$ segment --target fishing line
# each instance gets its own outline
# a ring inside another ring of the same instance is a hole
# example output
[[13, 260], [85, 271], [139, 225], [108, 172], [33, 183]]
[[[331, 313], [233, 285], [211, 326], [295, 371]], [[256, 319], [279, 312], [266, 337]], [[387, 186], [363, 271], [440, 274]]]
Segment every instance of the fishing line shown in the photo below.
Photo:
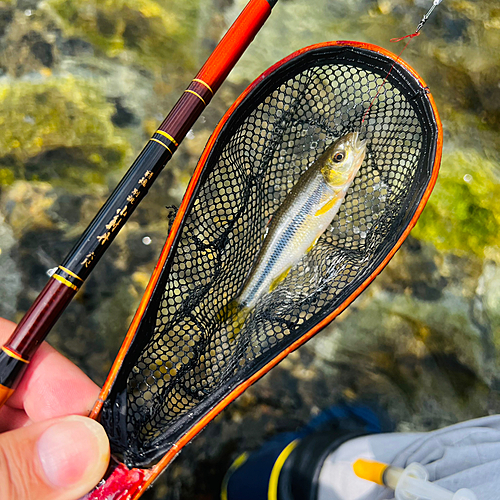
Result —
[[418, 25], [414, 33], [398, 38], [394, 38], [389, 41], [394, 42], [398, 42], [406, 38], [410, 38], [411, 39], [415, 37], [420, 35], [420, 32], [432, 13], [435, 9], [442, 1], [443, 0], [433, 0], [433, 4], [431, 7], [423, 17], [419, 24]]
[[396, 43], [405, 39], [409, 38], [408, 42], [405, 45], [390, 68], [386, 76], [383, 81], [380, 85], [375, 95], [367, 109], [364, 114], [361, 122], [361, 126], [362, 126], [372, 106], [379, 95], [389, 76], [391, 72], [394, 67], [399, 61], [403, 52], [405, 51], [409, 44], [412, 39], [420, 35], [420, 32], [432, 13], [435, 9], [443, 0], [434, 0], [431, 7], [423, 17], [416, 29], [414, 33], [397, 38], [391, 38], [390, 42]]
[[[366, 117], [370, 111], [374, 103], [378, 97], [381, 91], [388, 79], [388, 78], [396, 64], [399, 63], [400, 58], [402, 54], [405, 50], [410, 42], [411, 38], [406, 44], [399, 54], [396, 59], [391, 66], [387, 74], [382, 82], [379, 86], [375, 95], [369, 105], [364, 114], [361, 123], [361, 127], [364, 124]], [[395, 41], [395, 39], [391, 39], [391, 41]]]

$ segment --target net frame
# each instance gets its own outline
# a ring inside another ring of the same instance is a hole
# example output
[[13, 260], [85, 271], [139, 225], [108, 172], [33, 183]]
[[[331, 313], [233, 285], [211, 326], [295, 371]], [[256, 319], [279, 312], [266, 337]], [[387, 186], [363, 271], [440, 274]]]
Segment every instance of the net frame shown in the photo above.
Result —
[[[101, 418], [111, 440], [113, 453], [133, 467], [146, 467], [161, 459], [152, 469], [161, 470], [173, 458], [180, 448], [199, 432], [210, 420], [248, 387], [290, 353], [305, 342], [330, 322], [362, 292], [390, 260], [416, 222], [431, 192], [437, 177], [442, 147], [442, 129], [434, 102], [423, 80], [403, 60], [395, 63], [396, 57], [388, 51], [372, 45], [350, 42], [329, 42], [308, 47], [289, 56], [272, 67], [247, 88], [222, 119], [206, 146], [174, 221], [166, 243], [143, 299], [101, 395], [101, 401], [93, 411], [98, 414], [105, 400], [105, 411]], [[211, 394], [206, 400], [174, 423], [162, 436], [162, 443], [144, 453], [137, 449], [130, 453], [130, 443], [127, 438], [126, 420], [120, 418], [120, 408], [127, 406], [124, 397], [129, 373], [155, 328], [156, 314], [150, 312], [158, 308], [183, 228], [187, 223], [198, 193], [211, 172], [210, 160], [219, 156], [227, 138], [238, 128], [238, 124], [255, 106], [255, 100], [259, 101], [259, 96], [266, 95], [291, 73], [308, 65], [317, 65], [334, 57], [363, 57], [365, 64], [384, 78], [394, 63], [389, 81], [399, 82], [401, 86], [414, 90], [412, 97], [428, 130], [426, 141], [427, 151], [419, 163], [420, 184], [403, 225], [392, 236], [371, 267], [368, 276], [363, 275], [361, 280], [353, 280], [352, 285], [347, 287], [343, 300], [332, 310], [327, 311], [297, 338], [292, 339], [270, 358], [263, 356], [254, 364], [253, 372], [222, 386]]]

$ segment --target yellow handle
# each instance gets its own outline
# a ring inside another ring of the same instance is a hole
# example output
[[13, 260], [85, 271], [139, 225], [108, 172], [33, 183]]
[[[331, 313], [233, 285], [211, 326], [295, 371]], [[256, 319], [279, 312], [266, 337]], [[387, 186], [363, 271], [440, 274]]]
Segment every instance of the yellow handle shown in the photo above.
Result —
[[353, 465], [354, 473], [359, 477], [376, 483], [383, 486], [384, 485], [383, 478], [384, 473], [388, 466], [389, 465], [378, 462], [369, 460], [362, 459], [358, 459]]

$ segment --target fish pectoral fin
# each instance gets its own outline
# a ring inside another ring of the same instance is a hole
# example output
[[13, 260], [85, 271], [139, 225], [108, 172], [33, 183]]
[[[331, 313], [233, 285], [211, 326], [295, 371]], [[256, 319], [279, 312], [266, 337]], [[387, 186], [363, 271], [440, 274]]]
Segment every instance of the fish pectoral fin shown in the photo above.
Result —
[[251, 311], [251, 308], [246, 307], [242, 307], [235, 315], [228, 320], [227, 325], [229, 330], [227, 335], [227, 339], [230, 344], [236, 341], [237, 337], [244, 326], [245, 322]]
[[324, 214], [330, 210], [335, 205], [338, 200], [336, 196], [335, 196], [323, 204], [322, 204], [318, 210], [316, 211], [315, 216], [319, 216]]
[[290, 266], [273, 280], [270, 285], [269, 288], [269, 292], [272, 292], [286, 277], [289, 273], [291, 268], [291, 266]]
[[238, 302], [236, 299], [234, 299], [228, 303], [218, 312], [216, 317], [219, 323], [223, 323], [230, 320], [230, 319], [238, 314], [242, 310], [242, 306]]

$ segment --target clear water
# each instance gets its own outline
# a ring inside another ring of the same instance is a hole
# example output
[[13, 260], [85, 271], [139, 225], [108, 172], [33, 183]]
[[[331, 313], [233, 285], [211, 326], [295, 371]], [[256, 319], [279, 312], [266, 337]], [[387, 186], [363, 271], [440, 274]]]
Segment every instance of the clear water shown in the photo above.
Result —
[[[447, 0], [438, 7], [418, 38], [413, 39], [402, 57], [420, 73], [434, 95], [444, 126], [443, 162], [436, 188], [412, 236], [372, 286], [333, 324], [281, 364], [230, 407], [175, 461], [155, 488], [146, 494], [148, 498], [217, 498], [223, 471], [240, 452], [251, 449], [276, 432], [293, 429], [339, 399], [376, 403], [385, 408], [400, 430], [424, 430], [500, 411], [498, 348], [500, 341], [500, 133], [500, 11], [496, 0]], [[3, 49], [0, 69], [0, 315], [18, 321], [47, 280], [47, 271], [58, 265], [245, 3], [239, 0], [124, 0], [120, 3], [75, 0], [22, 0], [0, 2], [0, 35]], [[274, 12], [148, 195], [49, 337], [49, 341], [78, 364], [97, 382], [101, 384], [125, 333], [167, 234], [169, 205], [178, 205], [201, 151], [218, 120], [243, 89], [264, 70], [298, 48], [328, 40], [347, 39], [373, 43], [398, 53], [405, 43], [393, 44], [388, 39], [412, 33], [431, 0], [280, 0]]]

